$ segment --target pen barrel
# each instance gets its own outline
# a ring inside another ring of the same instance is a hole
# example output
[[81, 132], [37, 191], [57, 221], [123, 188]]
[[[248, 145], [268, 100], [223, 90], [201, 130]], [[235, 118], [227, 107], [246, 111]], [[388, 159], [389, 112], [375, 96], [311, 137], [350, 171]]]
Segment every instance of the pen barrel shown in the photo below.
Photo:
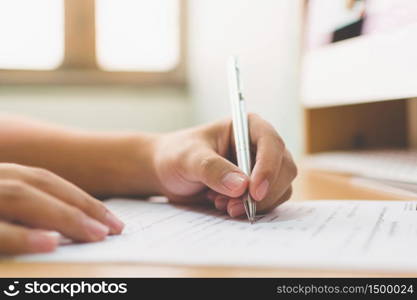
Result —
[[229, 61], [228, 69], [230, 101], [233, 121], [233, 131], [235, 143], [237, 163], [239, 167], [246, 175], [250, 176], [251, 172], [251, 160], [249, 143], [248, 120], [244, 98], [242, 94], [238, 68], [237, 64], [237, 60], [234, 56]]
[[237, 121], [234, 130], [235, 139], [236, 147], [236, 153], [238, 165], [246, 175], [250, 176], [251, 172], [251, 158], [249, 141], [248, 122], [247, 114], [244, 100], [239, 100]]
[[[233, 56], [229, 62], [228, 76], [229, 74], [229, 88], [233, 122], [233, 132], [235, 141], [236, 155], [239, 168], [249, 177], [251, 174], [251, 162], [250, 143], [248, 117], [246, 110], [244, 97], [243, 97], [240, 84], [239, 71], [236, 58]], [[242, 198], [246, 213], [251, 222], [255, 221], [256, 209], [256, 203], [251, 199], [250, 195], [247, 191]]]

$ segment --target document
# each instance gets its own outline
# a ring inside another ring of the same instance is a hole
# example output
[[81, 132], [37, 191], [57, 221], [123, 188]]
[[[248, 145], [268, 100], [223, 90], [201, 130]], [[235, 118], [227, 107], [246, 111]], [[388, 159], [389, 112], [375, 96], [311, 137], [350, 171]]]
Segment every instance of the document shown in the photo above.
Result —
[[363, 201], [341, 200], [315, 200], [302, 202], [290, 201], [285, 203], [266, 215], [260, 216], [252, 226], [246, 218], [233, 219], [209, 207], [197, 206], [178, 206], [166, 203], [124, 199], [115, 199], [105, 202], [107, 206], [126, 223], [125, 231], [120, 236], [109, 236], [105, 241], [96, 243], [62, 245], [55, 253], [18, 256], [14, 259], [25, 261], [96, 262], [135, 262], [201, 265], [251, 266], [297, 268], [382, 270], [417, 271], [417, 201]]

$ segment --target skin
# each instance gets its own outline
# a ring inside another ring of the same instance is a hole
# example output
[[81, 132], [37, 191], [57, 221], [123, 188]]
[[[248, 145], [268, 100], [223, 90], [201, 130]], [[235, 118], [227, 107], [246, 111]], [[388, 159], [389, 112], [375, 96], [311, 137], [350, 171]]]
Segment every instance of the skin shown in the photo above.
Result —
[[216, 208], [234, 217], [241, 217], [246, 213], [240, 198], [247, 190], [257, 203], [257, 211], [264, 212], [271, 210], [291, 197], [291, 184], [297, 173], [296, 167], [282, 140], [272, 126], [257, 115], [249, 114], [249, 122], [253, 160], [253, 170], [250, 179], [235, 165], [234, 146], [231, 120], [224, 120], [198, 127], [165, 134], [123, 133], [100, 133], [68, 129], [15, 117], [5, 116], [0, 117], [0, 253], [10, 254], [48, 252], [53, 251], [58, 245], [57, 235], [51, 232], [56, 231], [78, 242], [95, 242], [105, 239], [108, 234], [121, 234], [124, 224], [97, 199], [114, 196], [142, 196], [164, 195], [173, 203], [190, 204], [211, 202]]

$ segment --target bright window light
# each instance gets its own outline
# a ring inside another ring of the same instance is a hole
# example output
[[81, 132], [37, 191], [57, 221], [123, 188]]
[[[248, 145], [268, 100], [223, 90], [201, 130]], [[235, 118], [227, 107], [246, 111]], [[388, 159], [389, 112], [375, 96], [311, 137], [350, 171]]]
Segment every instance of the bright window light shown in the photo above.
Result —
[[0, 0], [0, 69], [35, 69], [46, 70], [53, 69], [59, 66], [63, 59], [64, 39], [64, 7], [63, 0]]
[[110, 71], [166, 71], [176, 66], [179, 56], [179, 0], [96, 0], [97, 59], [101, 68]]

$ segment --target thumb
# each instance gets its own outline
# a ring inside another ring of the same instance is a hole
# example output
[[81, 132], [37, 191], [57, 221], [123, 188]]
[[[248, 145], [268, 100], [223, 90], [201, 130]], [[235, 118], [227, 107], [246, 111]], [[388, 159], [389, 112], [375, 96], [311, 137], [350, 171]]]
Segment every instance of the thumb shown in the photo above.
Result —
[[189, 169], [190, 175], [213, 190], [224, 195], [234, 198], [241, 196], [247, 188], [249, 179], [236, 165], [211, 150], [207, 150], [196, 155], [191, 159]]

